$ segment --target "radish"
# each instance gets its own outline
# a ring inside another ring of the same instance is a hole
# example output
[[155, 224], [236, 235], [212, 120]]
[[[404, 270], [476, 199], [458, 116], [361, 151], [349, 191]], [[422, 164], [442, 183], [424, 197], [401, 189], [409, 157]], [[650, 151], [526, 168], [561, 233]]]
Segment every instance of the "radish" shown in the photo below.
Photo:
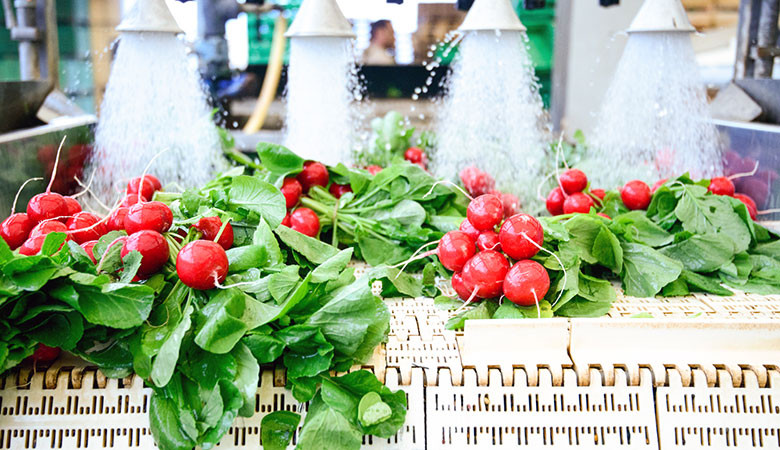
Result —
[[651, 199], [651, 191], [649, 186], [641, 180], [628, 181], [621, 191], [621, 198], [626, 207], [631, 210], [644, 210], [649, 206]]
[[518, 260], [530, 258], [536, 254], [544, 241], [544, 232], [541, 223], [535, 218], [527, 214], [518, 214], [506, 220], [502, 226], [499, 233], [499, 239], [503, 252], [512, 258]]
[[462, 275], [463, 281], [467, 289], [470, 293], [476, 291], [476, 296], [480, 298], [493, 298], [501, 295], [503, 282], [510, 266], [508, 261], [503, 255], [496, 251], [488, 250], [476, 254], [463, 266]]
[[551, 215], [555, 216], [563, 214], [563, 206], [565, 199], [565, 195], [560, 187], [556, 187], [551, 190], [546, 200], [546, 209]]
[[427, 165], [427, 159], [425, 154], [423, 150], [417, 147], [410, 147], [405, 151], [404, 155], [404, 159], [414, 164], [419, 164]]
[[60, 348], [54, 347], [50, 347], [43, 344], [39, 343], [30, 358], [34, 363], [50, 363], [56, 360], [59, 356], [61, 352]]
[[147, 278], [160, 270], [167, 261], [169, 257], [169, 246], [163, 235], [156, 231], [152, 230], [141, 230], [126, 237], [123, 243], [121, 251], [121, 257], [124, 258], [130, 251], [137, 251], [142, 255], [141, 265], [138, 271], [139, 279]]
[[218, 240], [216, 238], [223, 225], [223, 223], [219, 217], [203, 217], [193, 227], [202, 233], [204, 239], [210, 241], [216, 241], [223, 249], [227, 250], [232, 247], [234, 239], [234, 233], [233, 228], [229, 222], [225, 226]]
[[366, 169], [370, 174], [375, 175], [382, 171], [384, 169], [380, 166], [376, 165], [371, 165], [366, 168]]
[[750, 217], [755, 221], [757, 218], [757, 206], [755, 202], [752, 198], [744, 194], [738, 193], [733, 195], [733, 197], [739, 200], [744, 204], [745, 204], [748, 210]]
[[592, 195], [598, 198], [603, 201], [607, 192], [603, 189], [593, 189], [590, 191], [591, 195]]
[[292, 226], [291, 225], [291, 216], [289, 212], [288, 212], [283, 219], [281, 223], [281, 225], [288, 227]]
[[125, 207], [129, 207], [139, 203], [147, 202], [147, 199], [137, 194], [127, 194], [122, 200], [120, 206]]
[[113, 211], [106, 222], [107, 231], [120, 231], [124, 230], [124, 222], [127, 215], [129, 211], [129, 207], [120, 206]]
[[503, 207], [504, 213], [504, 217], [509, 217], [516, 214], [520, 212], [520, 203], [518, 198], [514, 195], [510, 193], [506, 193], [496, 190], [492, 190], [488, 193], [497, 196], [501, 200]]
[[32, 220], [30, 220], [26, 213], [14, 213], [0, 223], [0, 235], [12, 250], [19, 248], [28, 238], [31, 231], [35, 224]]
[[482, 171], [474, 166], [470, 166], [461, 170], [459, 174], [460, 179], [466, 190], [471, 195], [476, 197], [485, 194], [494, 189], [495, 185], [495, 180], [487, 173]]
[[176, 268], [177, 274], [182, 282], [189, 287], [200, 290], [206, 290], [211, 289], [224, 281], [228, 272], [229, 262], [225, 250], [218, 244], [212, 241], [198, 240], [185, 245], [179, 252], [176, 261]]
[[50, 192], [35, 195], [28, 203], [27, 208], [27, 215], [33, 222], [38, 223], [50, 219], [62, 220], [59, 219], [68, 215], [68, 206], [63, 196], [59, 194]]
[[564, 202], [563, 207], [563, 214], [582, 213], [588, 213], [594, 204], [593, 198], [581, 192], [577, 192], [568, 196]]
[[320, 230], [320, 224], [319, 219], [315, 212], [308, 208], [302, 207], [294, 210], [290, 215], [290, 228], [303, 234], [312, 237], [316, 237]]
[[605, 218], [609, 220], [611, 220], [611, 217], [604, 213], [600, 212], [596, 214], [599, 216]]
[[326, 167], [321, 163], [313, 161], [308, 161], [304, 163], [304, 168], [296, 177], [302, 186], [304, 192], [308, 192], [310, 188], [316, 185], [326, 187], [329, 181], [329, 175]]
[[156, 191], [160, 188], [155, 186], [161, 184], [155, 177], [153, 181], [150, 175], [144, 176], [143, 187], [141, 188], [141, 177], [136, 177], [130, 180], [127, 186], [126, 191], [127, 194], [136, 194], [146, 198], [151, 199]]
[[80, 245], [84, 250], [92, 261], [96, 265], [97, 261], [94, 255], [94, 246], [99, 242], [96, 240], [91, 240], [93, 241], [88, 241], [83, 243]]
[[342, 184], [332, 183], [329, 188], [329, 192], [336, 198], [339, 199], [343, 195], [349, 192], [353, 192], [351, 186], [347, 184]]
[[477, 248], [481, 251], [493, 250], [501, 252], [501, 248], [498, 235], [495, 231], [491, 230], [487, 230], [480, 233], [476, 241]]
[[471, 296], [472, 292], [468, 290], [467, 286], [463, 280], [460, 271], [453, 274], [451, 281], [451, 284], [460, 299], [464, 300], [468, 300]]
[[47, 235], [41, 234], [32, 236], [25, 241], [18, 249], [20, 254], [24, 255], [29, 256], [35, 255], [39, 253]]
[[79, 212], [68, 220], [67, 224], [67, 228], [73, 240], [80, 244], [84, 243], [88, 241], [96, 240], [108, 232], [101, 218], [88, 212]]
[[30, 237], [40, 236], [44, 236], [52, 232], [57, 232], [68, 233], [68, 227], [60, 221], [51, 219], [41, 222], [32, 229], [29, 234]]
[[464, 219], [459, 227], [459, 230], [467, 235], [475, 242], [479, 236], [481, 232], [474, 227], [468, 219]]
[[732, 181], [725, 177], [716, 177], [711, 179], [710, 185], [708, 187], [708, 191], [716, 195], [734, 196], [735, 191], [735, 187]]
[[294, 178], [290, 177], [285, 179], [282, 186], [280, 190], [285, 198], [286, 203], [286, 207], [289, 209], [293, 207], [297, 204], [302, 193], [303, 189], [300, 182]]
[[548, 292], [550, 285], [550, 281], [548, 273], [542, 265], [532, 260], [521, 260], [516, 263], [507, 273], [503, 283], [503, 292], [507, 299], [520, 306], [531, 306], [537, 304]]
[[467, 235], [460, 231], [448, 231], [441, 239], [438, 244], [437, 251], [438, 256], [441, 263], [445, 268], [456, 272], [461, 271], [466, 263], [476, 252], [474, 241]]
[[584, 172], [578, 169], [569, 169], [560, 174], [559, 179], [560, 186], [566, 194], [570, 195], [575, 193], [582, 192], [587, 187], [588, 181], [587, 177]]
[[130, 234], [143, 230], [152, 230], [161, 233], [168, 231], [173, 221], [173, 215], [170, 209], [166, 204], [157, 201], [138, 203], [130, 207], [124, 221], [125, 230]]
[[467, 209], [467, 216], [470, 223], [477, 229], [481, 231], [491, 229], [498, 225], [503, 218], [503, 205], [501, 201], [497, 196], [489, 194], [484, 194], [471, 201]]
[[668, 178], [664, 178], [655, 182], [651, 189], [651, 194], [655, 193], [657, 189], [658, 189], [665, 184], [668, 180]]
[[66, 203], [67, 207], [67, 211], [66, 215], [71, 217], [78, 213], [82, 211], [82, 208], [78, 201], [74, 198], [67, 195], [64, 199]]

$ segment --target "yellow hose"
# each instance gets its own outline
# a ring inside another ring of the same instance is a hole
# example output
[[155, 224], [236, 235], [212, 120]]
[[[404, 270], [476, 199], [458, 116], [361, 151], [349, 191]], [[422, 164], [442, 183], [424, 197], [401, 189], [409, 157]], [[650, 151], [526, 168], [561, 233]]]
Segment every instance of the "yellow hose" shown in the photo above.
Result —
[[283, 64], [283, 59], [286, 43], [285, 33], [287, 28], [287, 22], [281, 12], [275, 23], [269, 60], [262, 87], [255, 108], [243, 129], [245, 133], [255, 133], [261, 129], [265, 121], [272, 102], [275, 97], [281, 75]]

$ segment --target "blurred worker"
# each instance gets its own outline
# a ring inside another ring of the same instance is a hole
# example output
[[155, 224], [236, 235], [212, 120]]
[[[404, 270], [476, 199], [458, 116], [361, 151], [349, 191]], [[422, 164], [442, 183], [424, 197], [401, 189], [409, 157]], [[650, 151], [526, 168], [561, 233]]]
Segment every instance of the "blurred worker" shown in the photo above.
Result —
[[363, 54], [363, 63], [366, 65], [394, 65], [395, 39], [393, 27], [389, 20], [379, 20], [371, 24], [371, 35], [370, 44]]

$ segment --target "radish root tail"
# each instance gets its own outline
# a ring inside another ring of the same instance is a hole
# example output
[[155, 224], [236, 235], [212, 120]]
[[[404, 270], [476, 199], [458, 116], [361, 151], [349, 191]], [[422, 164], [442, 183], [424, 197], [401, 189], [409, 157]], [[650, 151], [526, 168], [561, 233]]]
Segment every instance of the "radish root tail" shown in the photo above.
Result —
[[15, 195], [11, 210], [11, 214], [15, 213], [18, 200], [19, 197], [22, 191], [27, 184], [32, 181], [40, 181], [44, 179], [45, 178], [39, 177], [35, 177], [27, 180], [22, 184]]
[[439, 180], [434, 183], [429, 190], [422, 198], [425, 198], [432, 194], [436, 186], [442, 184], [447, 184], [461, 192], [465, 196], [471, 201], [475, 199], [462, 188], [455, 183], [449, 180]]
[[58, 148], [55, 159], [54, 165], [50, 179], [49, 183], [45, 192], [48, 193], [51, 191], [51, 188], [56, 177], [61, 150], [67, 137], [65, 134], [62, 139]]
[[760, 162], [756, 160], [756, 163], [752, 171], [743, 173], [739, 173], [731, 175], [732, 176], [727, 177], [728, 180], [732, 180], [745, 177], [754, 176], [757, 171], [759, 167]]
[[565, 288], [568, 282], [568, 278], [567, 274], [566, 269], [559, 257], [549, 250], [546, 249], [538, 244], [530, 238], [528, 237], [526, 233], [522, 233], [523, 237], [540, 250], [545, 252], [549, 254], [557, 261], [561, 268], [563, 273], [563, 281], [564, 279], [563, 287], [560, 291], [555, 301], [552, 305], [553, 307], [560, 300], [563, 294]]

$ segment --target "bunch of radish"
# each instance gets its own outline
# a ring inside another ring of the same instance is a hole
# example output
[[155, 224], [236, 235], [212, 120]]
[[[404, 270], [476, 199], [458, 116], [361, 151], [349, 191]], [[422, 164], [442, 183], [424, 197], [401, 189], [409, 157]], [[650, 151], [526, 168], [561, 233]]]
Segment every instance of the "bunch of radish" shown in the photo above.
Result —
[[[708, 187], [708, 191], [714, 195], [719, 195], [732, 197], [738, 199], [745, 205], [752, 220], [756, 220], [758, 215], [758, 210], [756, 202], [748, 195], [740, 193], [736, 193], [736, 188], [734, 182], [732, 181], [735, 177], [739, 177], [746, 174], [739, 174], [726, 177], [724, 176], [712, 178]], [[653, 194], [660, 187], [668, 181], [668, 179], [662, 179], [655, 183], [651, 190]]]
[[520, 212], [520, 203], [518, 198], [514, 194], [498, 191], [495, 187], [495, 180], [491, 175], [474, 166], [468, 166], [461, 170], [459, 174], [459, 178], [465, 189], [471, 196], [476, 197], [486, 194], [491, 194], [497, 196], [501, 201], [504, 211], [504, 215], [508, 217]]
[[501, 199], [496, 194], [484, 194], [472, 199], [467, 210], [467, 219], [462, 222], [459, 230], [446, 233], [439, 242], [436, 252], [442, 265], [453, 272], [452, 285], [460, 298], [468, 302], [478, 301], [482, 299], [504, 297], [520, 306], [535, 306], [549, 291], [550, 279], [545, 267], [531, 259], [542, 247], [544, 238], [542, 226], [538, 220], [528, 214], [514, 214], [506, 217]]
[[567, 169], [560, 174], [557, 179], [558, 185], [550, 191], [546, 199], [546, 209], [552, 215], [556, 215], [578, 213], [589, 213], [592, 207], [601, 205], [606, 193], [603, 189], [589, 189], [589, 184], [588, 179], [585, 173], [578, 169]]

